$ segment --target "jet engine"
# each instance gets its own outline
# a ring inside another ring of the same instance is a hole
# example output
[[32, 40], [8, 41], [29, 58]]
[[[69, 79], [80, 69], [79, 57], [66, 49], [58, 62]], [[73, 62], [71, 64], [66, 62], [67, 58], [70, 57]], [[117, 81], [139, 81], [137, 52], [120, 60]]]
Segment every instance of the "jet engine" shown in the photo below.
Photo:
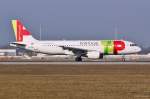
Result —
[[92, 52], [87, 52], [86, 56], [91, 59], [102, 59], [103, 58], [103, 54], [97, 51], [90, 51]]

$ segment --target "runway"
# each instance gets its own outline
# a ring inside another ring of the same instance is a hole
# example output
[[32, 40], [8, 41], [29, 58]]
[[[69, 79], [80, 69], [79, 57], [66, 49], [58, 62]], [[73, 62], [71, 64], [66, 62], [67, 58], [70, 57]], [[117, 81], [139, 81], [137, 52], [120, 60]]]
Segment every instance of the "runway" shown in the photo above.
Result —
[[0, 65], [22, 65], [20, 64], [27, 65], [25, 64], [32, 65], [36, 65], [34, 64], [41, 65], [56, 65], [54, 64], [61, 65], [108, 65], [106, 64], [111, 65], [111, 64], [114, 65], [133, 65], [131, 64], [136, 65], [150, 65], [150, 62], [0, 62]]
[[[71, 57], [67, 56], [69, 57], [63, 56], [65, 57], [51, 56], [33, 56], [31, 57], [27, 56], [29, 57], [25, 56], [0, 56], [0, 62], [4, 63], [5, 62], [28, 62], [29, 64], [33, 64], [37, 62], [39, 63], [40, 61], [42, 65], [44, 62], [45, 64], [58, 63], [56, 62], [61, 63], [61, 61], [64, 65], [64, 63], [75, 64], [73, 63], [77, 64], [77, 62], [75, 62], [75, 57]], [[134, 62], [132, 63], [137, 62], [141, 64], [142, 63], [143, 65], [143, 62], [146, 62], [146, 65], [149, 61], [150, 63], [150, 55], [107, 55], [106, 57], [105, 55], [103, 59], [99, 59], [93, 60], [94, 59], [83, 58], [84, 65], [85, 64], [95, 63], [93, 64], [113, 63], [113, 64], [117, 62], [117, 64], [121, 64], [119, 63], [127, 64], [123, 62], [127, 62], [127, 63], [131, 62], [129, 63]], [[30, 63], [31, 62], [33, 63]]]

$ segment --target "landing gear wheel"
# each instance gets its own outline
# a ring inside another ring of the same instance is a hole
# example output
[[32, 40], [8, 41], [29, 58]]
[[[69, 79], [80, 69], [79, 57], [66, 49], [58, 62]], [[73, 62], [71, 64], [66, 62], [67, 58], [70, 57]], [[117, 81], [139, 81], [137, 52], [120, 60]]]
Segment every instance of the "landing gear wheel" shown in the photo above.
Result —
[[82, 62], [82, 58], [81, 57], [77, 57], [76, 56], [75, 61], [80, 62]]

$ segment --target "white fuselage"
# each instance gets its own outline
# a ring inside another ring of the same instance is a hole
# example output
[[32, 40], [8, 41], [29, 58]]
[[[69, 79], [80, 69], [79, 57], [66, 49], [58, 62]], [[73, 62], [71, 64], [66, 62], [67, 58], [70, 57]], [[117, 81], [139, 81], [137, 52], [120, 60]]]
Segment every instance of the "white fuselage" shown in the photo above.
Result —
[[[96, 51], [103, 52], [103, 49], [99, 42], [100, 41], [40, 41], [38, 42], [29, 44], [26, 48], [33, 51], [45, 53], [52, 54], [73, 54], [71, 51], [63, 49], [61, 46], [63, 46], [73, 48], [82, 49], [92, 51]], [[84, 43], [86, 42], [87, 44]]]
[[[29, 42], [26, 47], [26, 49], [31, 50], [37, 52], [39, 52], [49, 54], [69, 54], [73, 55], [72, 51], [67, 49], [65, 51], [62, 46], [70, 48], [81, 49], [89, 51], [96, 51], [102, 53], [104, 53], [105, 47], [106, 46], [102, 45], [100, 40], [77, 40], [75, 41], [43, 41]], [[142, 50], [141, 49], [141, 48], [137, 46], [131, 46], [129, 45], [133, 43], [132, 42], [126, 41], [125, 42], [125, 49], [121, 51], [118, 52], [118, 54], [125, 54], [136, 53]], [[109, 54], [114, 54], [113, 51], [110, 51]], [[112, 47], [115, 45], [110, 45], [107, 47]]]

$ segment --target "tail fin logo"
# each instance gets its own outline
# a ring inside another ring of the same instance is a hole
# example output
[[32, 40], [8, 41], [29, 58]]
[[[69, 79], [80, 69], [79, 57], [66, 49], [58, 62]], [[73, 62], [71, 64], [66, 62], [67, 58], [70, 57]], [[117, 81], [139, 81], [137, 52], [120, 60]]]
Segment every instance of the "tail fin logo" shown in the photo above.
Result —
[[23, 40], [23, 36], [27, 36], [32, 34], [22, 25], [22, 23], [18, 20], [12, 20], [12, 23], [15, 35], [17, 42], [22, 42]]

